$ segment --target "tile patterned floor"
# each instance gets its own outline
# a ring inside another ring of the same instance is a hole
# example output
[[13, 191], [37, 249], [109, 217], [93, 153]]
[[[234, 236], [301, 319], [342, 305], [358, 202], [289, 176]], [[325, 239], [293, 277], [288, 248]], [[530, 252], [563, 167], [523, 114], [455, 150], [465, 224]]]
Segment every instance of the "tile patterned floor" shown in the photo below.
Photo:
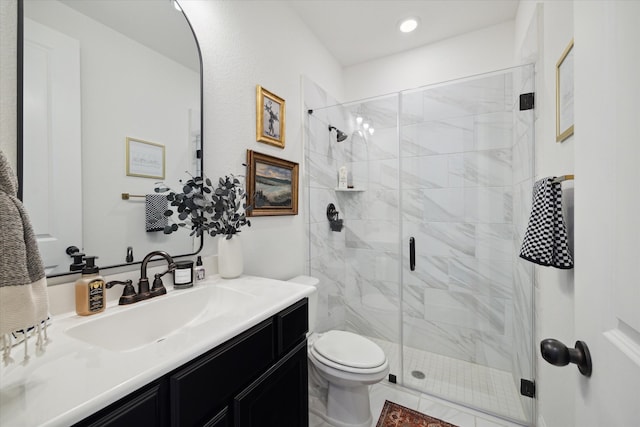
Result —
[[[521, 425], [508, 422], [467, 408], [461, 407], [446, 401], [410, 390], [384, 381], [371, 387], [370, 392], [371, 407], [373, 416], [372, 427], [375, 427], [385, 400], [389, 400], [404, 406], [430, 415], [461, 427], [522, 427]], [[309, 413], [310, 427], [333, 427], [314, 414]]]
[[[405, 378], [408, 388], [384, 381], [369, 388], [373, 418], [372, 427], [375, 426], [386, 399], [462, 427], [521, 427], [521, 424], [512, 423], [463, 406], [452, 403], [446, 399], [505, 416], [511, 419], [521, 420], [526, 424], [518, 392], [509, 373], [410, 348], [405, 348]], [[391, 372], [399, 372], [400, 355], [398, 345], [389, 342], [370, 338], [383, 348], [391, 364]], [[310, 427], [332, 427], [319, 417], [310, 412]], [[413, 369], [418, 369], [425, 373], [425, 379], [416, 379], [409, 374]], [[315, 405], [312, 398], [310, 405]]]

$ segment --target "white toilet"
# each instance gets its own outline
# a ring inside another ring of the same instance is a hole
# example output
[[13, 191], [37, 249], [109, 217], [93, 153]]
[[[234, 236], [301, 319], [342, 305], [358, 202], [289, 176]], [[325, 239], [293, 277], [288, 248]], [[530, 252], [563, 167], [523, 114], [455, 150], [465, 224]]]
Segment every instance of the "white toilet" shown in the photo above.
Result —
[[[310, 381], [315, 377], [319, 377], [328, 383], [326, 413], [314, 412], [329, 423], [337, 427], [370, 427], [372, 420], [369, 397], [369, 386], [383, 380], [389, 372], [389, 364], [386, 356], [381, 348], [371, 340], [351, 332], [333, 330], [320, 334], [315, 332], [317, 309], [317, 290], [309, 298], [309, 323], [308, 350]], [[297, 276], [289, 281], [315, 287], [317, 289], [319, 279], [308, 276]]]

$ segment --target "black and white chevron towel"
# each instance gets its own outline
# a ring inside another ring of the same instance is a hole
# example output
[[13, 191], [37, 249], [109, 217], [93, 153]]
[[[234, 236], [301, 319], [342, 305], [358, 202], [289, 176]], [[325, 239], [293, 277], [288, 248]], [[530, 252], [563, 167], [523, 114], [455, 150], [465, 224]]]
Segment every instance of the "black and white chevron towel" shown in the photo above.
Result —
[[574, 265], [568, 245], [568, 236], [562, 213], [562, 191], [560, 182], [554, 182], [555, 177], [548, 177], [537, 181], [534, 185], [533, 205], [531, 214], [520, 253], [520, 257], [537, 264], [545, 266], [551, 266], [562, 269], [571, 269]]
[[164, 213], [168, 208], [168, 201], [165, 194], [147, 194], [145, 198], [146, 203], [145, 210], [145, 224], [147, 232], [162, 231], [168, 224], [168, 220]]

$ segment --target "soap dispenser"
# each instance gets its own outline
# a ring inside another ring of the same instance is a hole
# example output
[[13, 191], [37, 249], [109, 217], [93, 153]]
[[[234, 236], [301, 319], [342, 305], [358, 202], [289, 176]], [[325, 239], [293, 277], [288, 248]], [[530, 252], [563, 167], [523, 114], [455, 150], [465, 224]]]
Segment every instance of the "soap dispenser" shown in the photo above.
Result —
[[95, 256], [86, 256], [81, 278], [76, 281], [75, 286], [76, 314], [84, 316], [100, 313], [105, 310], [106, 302], [105, 283], [103, 278], [99, 274], [99, 269], [95, 264]]
[[196, 265], [195, 270], [194, 268], [196, 281], [197, 282], [201, 281], [205, 279], [205, 269], [200, 255], [197, 258]]

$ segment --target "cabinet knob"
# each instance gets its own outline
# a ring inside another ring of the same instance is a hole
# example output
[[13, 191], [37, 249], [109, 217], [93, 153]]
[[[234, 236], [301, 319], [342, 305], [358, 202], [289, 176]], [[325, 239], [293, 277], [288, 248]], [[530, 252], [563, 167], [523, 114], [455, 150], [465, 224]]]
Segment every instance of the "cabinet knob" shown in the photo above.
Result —
[[555, 339], [548, 338], [540, 342], [540, 348], [542, 356], [548, 363], [557, 366], [565, 366], [571, 363], [576, 364], [581, 374], [588, 377], [592, 374], [592, 363], [588, 347], [584, 341], [576, 341], [575, 348], [569, 348], [561, 342]]

